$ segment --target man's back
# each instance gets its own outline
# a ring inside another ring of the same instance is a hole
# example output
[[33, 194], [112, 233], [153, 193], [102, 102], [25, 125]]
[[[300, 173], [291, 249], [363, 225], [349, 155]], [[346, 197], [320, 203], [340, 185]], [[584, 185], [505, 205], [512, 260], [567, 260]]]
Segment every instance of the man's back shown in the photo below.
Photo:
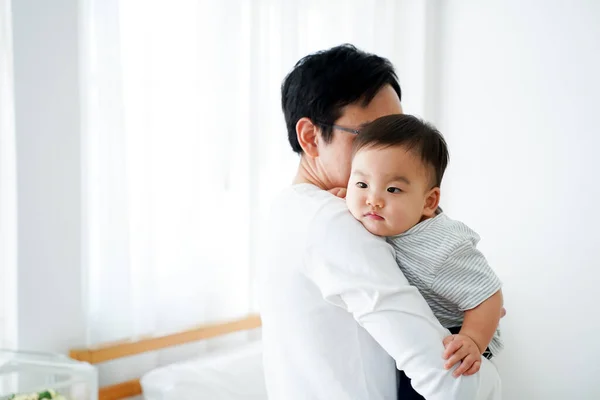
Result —
[[396, 399], [394, 360], [412, 378], [414, 388], [428, 399], [468, 399], [495, 400], [500, 398], [498, 376], [493, 365], [484, 359], [480, 373], [473, 376], [455, 378], [442, 365], [443, 339], [448, 333], [435, 318], [417, 289], [409, 285], [395, 262], [392, 248], [385, 240], [370, 234], [348, 212], [344, 201], [310, 184], [299, 184], [284, 191], [274, 204], [270, 226], [270, 256], [261, 273], [261, 312], [263, 323], [264, 359], [268, 393], [271, 399], [370, 399]]
[[272, 217], [271, 234], [273, 238], [281, 238], [270, 248], [270, 260], [262, 272], [261, 303], [261, 314], [263, 322], [264, 359], [268, 390], [270, 399], [396, 399], [395, 362], [363, 328], [358, 325], [350, 313], [325, 301], [319, 289], [305, 274], [306, 250], [309, 226], [324, 203], [339, 200], [311, 185], [296, 185], [283, 193], [274, 206]]

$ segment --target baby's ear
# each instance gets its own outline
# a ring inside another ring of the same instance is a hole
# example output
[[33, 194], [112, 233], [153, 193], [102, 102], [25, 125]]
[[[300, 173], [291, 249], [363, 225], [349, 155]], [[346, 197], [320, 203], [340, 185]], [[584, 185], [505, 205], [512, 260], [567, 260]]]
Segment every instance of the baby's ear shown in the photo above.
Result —
[[440, 200], [440, 195], [441, 195], [439, 187], [435, 187], [429, 191], [426, 195], [424, 209], [422, 214], [428, 218], [435, 216], [435, 213], [438, 208]]

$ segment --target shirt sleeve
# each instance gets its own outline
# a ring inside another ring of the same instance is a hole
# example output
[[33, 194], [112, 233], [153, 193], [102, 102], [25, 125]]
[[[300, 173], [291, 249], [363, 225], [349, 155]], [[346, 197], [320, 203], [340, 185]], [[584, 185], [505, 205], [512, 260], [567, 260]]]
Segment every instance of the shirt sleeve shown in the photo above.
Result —
[[497, 276], [491, 268], [484, 256], [476, 247], [475, 241], [466, 239], [457, 244], [456, 248], [450, 253], [446, 260], [439, 268], [433, 281], [432, 290], [443, 298], [458, 306], [459, 310], [464, 311], [475, 308], [501, 289], [502, 284]]
[[487, 379], [482, 379], [482, 373], [454, 378], [451, 373], [443, 368], [443, 338], [450, 333], [441, 326], [417, 289], [409, 284], [396, 263], [393, 250], [384, 239], [370, 234], [348, 211], [343, 201], [332, 200], [318, 212], [308, 232], [308, 242], [305, 263], [307, 276], [320, 290], [325, 300], [350, 312], [358, 323], [395, 359], [398, 368], [403, 370], [411, 378], [414, 389], [428, 399], [488, 399], [499, 379], [497, 373], [484, 366]]

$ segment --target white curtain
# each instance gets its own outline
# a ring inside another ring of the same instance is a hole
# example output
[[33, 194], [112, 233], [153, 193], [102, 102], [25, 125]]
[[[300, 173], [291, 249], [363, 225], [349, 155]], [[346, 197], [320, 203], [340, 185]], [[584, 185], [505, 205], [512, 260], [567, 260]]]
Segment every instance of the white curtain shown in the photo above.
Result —
[[[425, 32], [420, 28], [406, 37], [407, 28], [425, 15], [425, 3], [388, 0], [299, 1], [259, 0], [202, 1], [88, 0], [84, 4], [83, 76], [84, 94], [84, 142], [85, 256], [88, 290], [88, 343], [97, 343], [151, 333], [179, 330], [207, 321], [227, 319], [256, 311], [253, 277], [264, 247], [262, 224], [272, 194], [291, 182], [298, 160], [289, 147], [280, 106], [280, 84], [300, 56], [346, 42], [390, 58], [397, 66], [403, 83], [403, 70], [412, 77], [412, 88], [420, 88]], [[424, 107], [418, 93], [414, 105], [420, 112]], [[415, 53], [414, 60], [407, 64], [402, 55]]]
[[12, 78], [12, 37], [10, 0], [0, 0], [0, 348], [17, 348], [17, 341], [17, 302], [16, 282], [17, 264], [17, 238], [16, 169], [14, 119], [13, 85]]

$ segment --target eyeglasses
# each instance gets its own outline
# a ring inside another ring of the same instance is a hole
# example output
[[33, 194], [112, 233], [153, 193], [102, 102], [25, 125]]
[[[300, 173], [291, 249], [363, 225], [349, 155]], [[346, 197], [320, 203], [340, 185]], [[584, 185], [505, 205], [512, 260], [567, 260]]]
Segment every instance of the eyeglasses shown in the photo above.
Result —
[[346, 132], [356, 135], [360, 134], [360, 129], [355, 129], [338, 125], [334, 124], [329, 124], [325, 123], [317, 122], [318, 125], [329, 127], [333, 129], [337, 129]]

